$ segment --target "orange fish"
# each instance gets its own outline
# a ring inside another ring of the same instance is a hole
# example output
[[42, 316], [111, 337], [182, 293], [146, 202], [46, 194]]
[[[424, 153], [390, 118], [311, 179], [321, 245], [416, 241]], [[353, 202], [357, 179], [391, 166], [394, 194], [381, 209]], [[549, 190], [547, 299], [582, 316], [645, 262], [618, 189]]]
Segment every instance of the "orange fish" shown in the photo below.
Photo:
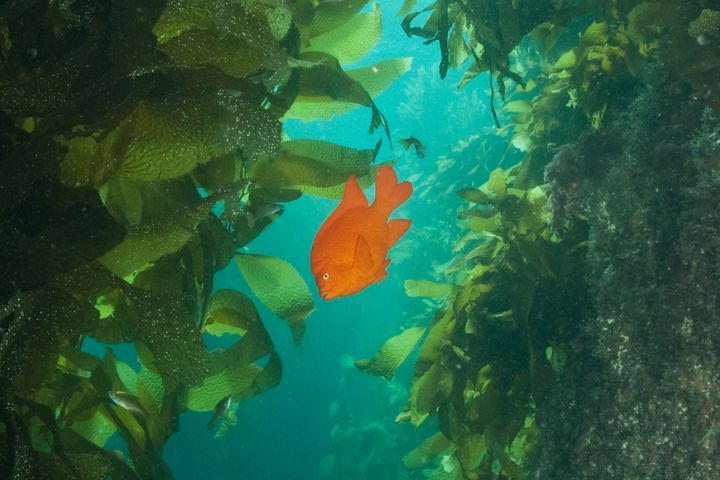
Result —
[[322, 298], [328, 300], [357, 293], [372, 284], [383, 280], [387, 274], [386, 269], [390, 262], [386, 257], [390, 249], [409, 228], [412, 220], [404, 219], [387, 220], [391, 213], [409, 198], [413, 190], [411, 184], [406, 181], [398, 183], [396, 174], [391, 166], [380, 166], [376, 174], [376, 197], [374, 203], [370, 206], [355, 177], [351, 176], [346, 183], [342, 200], [338, 206], [323, 223], [317, 233], [311, 251], [311, 269]]

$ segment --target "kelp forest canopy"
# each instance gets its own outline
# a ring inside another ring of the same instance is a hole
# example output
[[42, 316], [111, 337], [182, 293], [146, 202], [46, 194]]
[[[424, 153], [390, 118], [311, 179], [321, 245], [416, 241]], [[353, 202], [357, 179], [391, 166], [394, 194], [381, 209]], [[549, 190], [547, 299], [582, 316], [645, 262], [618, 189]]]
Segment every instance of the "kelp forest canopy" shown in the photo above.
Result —
[[[162, 457], [164, 443], [178, 428], [179, 415], [186, 410], [211, 412], [224, 398], [236, 403], [274, 387], [282, 377], [282, 362], [252, 301], [238, 290], [213, 290], [213, 274], [233, 261], [259, 300], [289, 325], [298, 346], [303, 338], [306, 317], [315, 309], [310, 291], [294, 267], [280, 258], [237, 252], [282, 215], [283, 205], [305, 195], [339, 198], [345, 181], [352, 173], [367, 187], [377, 167], [375, 140], [369, 137], [367, 150], [307, 139], [282, 140], [283, 118], [322, 118], [360, 106], [368, 109], [368, 132], [389, 135], [388, 125], [372, 98], [410, 68], [409, 58], [394, 58], [361, 70], [342, 67], [365, 56], [380, 38], [381, 12], [377, 5], [366, 9], [367, 1], [318, 2], [304, 1], [50, 1], [6, 2], [0, 8], [1, 201], [0, 300], [2, 304], [0, 356], [0, 477], [15, 479], [171, 478]], [[131, 344], [137, 353], [140, 368], [133, 368], [107, 351], [101, 359], [82, 350], [88, 338], [107, 345]], [[202, 335], [235, 335], [236, 342], [228, 349], [208, 351]], [[105, 448], [108, 439], [118, 433], [127, 447], [127, 456]], [[229, 420], [220, 427], [219, 435], [233, 425]]]
[[[281, 216], [285, 205], [305, 195], [339, 199], [350, 174], [369, 187], [379, 164], [379, 142], [390, 142], [391, 127], [373, 99], [411, 68], [411, 59], [398, 57], [361, 68], [347, 66], [367, 56], [381, 36], [382, 5], [362, 0], [23, 0], [0, 4], [0, 477], [14, 479], [138, 479], [173, 478], [161, 455], [184, 410], [211, 412], [226, 398], [237, 404], [280, 383], [283, 364], [251, 298], [236, 290], [213, 290], [213, 275], [233, 261], [258, 300], [286, 323], [300, 346], [307, 319], [315, 308], [310, 290], [294, 266], [282, 259], [241, 250]], [[398, 18], [384, 17], [438, 51], [440, 78], [451, 69], [464, 69], [461, 83], [487, 81], [492, 114], [509, 147], [525, 154], [521, 162], [504, 170], [501, 157], [485, 185], [456, 192], [468, 205], [457, 217], [466, 232], [453, 248], [453, 261], [404, 284], [407, 295], [433, 297], [444, 302], [433, 318], [390, 338], [373, 358], [354, 362], [360, 370], [387, 378], [420, 345], [409, 399], [396, 420], [418, 426], [435, 415], [440, 429], [403, 459], [407, 469], [431, 468], [430, 479], [528, 479], [713, 478], [719, 476], [720, 370], [717, 293], [720, 218], [713, 206], [719, 195], [720, 1], [529, 0], [406, 0]], [[313, 139], [285, 139], [282, 126], [285, 118], [328, 119], [359, 107], [367, 113], [367, 148], [357, 149]], [[110, 347], [99, 357], [82, 350], [89, 338], [106, 345], [131, 344], [138, 355], [138, 369], [117, 358]], [[202, 338], [230, 334], [237, 339], [228, 349], [210, 351]], [[115, 434], [128, 446], [123, 454], [106, 447]], [[234, 426], [230, 415], [217, 434]]]

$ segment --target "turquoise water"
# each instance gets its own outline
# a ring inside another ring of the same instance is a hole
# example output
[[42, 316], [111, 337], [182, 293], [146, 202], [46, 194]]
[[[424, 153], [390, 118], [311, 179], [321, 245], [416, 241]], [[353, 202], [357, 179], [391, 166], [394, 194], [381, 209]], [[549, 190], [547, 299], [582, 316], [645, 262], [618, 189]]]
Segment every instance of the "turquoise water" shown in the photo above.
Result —
[[[460, 72], [453, 72], [444, 80], [438, 79], [438, 51], [404, 35], [397, 12], [401, 2], [383, 2], [383, 39], [370, 54], [353, 68], [400, 56], [414, 57], [412, 69], [375, 100], [388, 120], [395, 148], [385, 139], [377, 161], [397, 159], [396, 169], [400, 179], [414, 179], [415, 195], [393, 215], [414, 220], [412, 227], [389, 254], [393, 260], [387, 279], [353, 296], [326, 302], [318, 297], [309, 266], [309, 252], [316, 230], [338, 202], [307, 197], [288, 204], [282, 217], [247, 247], [249, 252], [277, 256], [295, 265], [313, 291], [317, 309], [309, 319], [301, 352], [294, 348], [288, 327], [256, 300], [262, 318], [283, 361], [284, 374], [279, 386], [237, 406], [238, 425], [220, 440], [205, 428], [211, 415], [188, 412], [182, 415], [180, 431], [169, 440], [163, 455], [177, 479], [241, 478], [245, 480], [318, 479], [323, 472], [336, 479], [381, 479], [424, 478], [421, 471], [409, 472], [402, 465], [402, 456], [437, 429], [432, 418], [418, 431], [393, 421], [405, 402], [412, 375], [412, 357], [399, 369], [391, 382], [359, 372], [349, 363], [351, 359], [370, 358], [387, 338], [410, 326], [427, 324], [435, 312], [424, 301], [404, 295], [404, 279], [430, 279], [434, 267], [450, 260], [452, 242], [459, 237], [455, 215], [462, 202], [453, 192], [462, 186], [483, 184], [498, 157], [476, 158], [480, 144], [502, 150], [505, 144], [495, 138], [486, 94], [487, 80], [484, 76], [457, 91]], [[325, 122], [286, 121], [284, 130], [292, 138], [315, 138], [358, 148], [372, 148], [380, 134], [365, 135], [371, 111], [363, 108]], [[234, 288], [254, 297], [233, 264], [217, 274], [215, 289]], [[423, 160], [402, 149], [396, 140], [412, 135], [424, 142], [427, 152]]]

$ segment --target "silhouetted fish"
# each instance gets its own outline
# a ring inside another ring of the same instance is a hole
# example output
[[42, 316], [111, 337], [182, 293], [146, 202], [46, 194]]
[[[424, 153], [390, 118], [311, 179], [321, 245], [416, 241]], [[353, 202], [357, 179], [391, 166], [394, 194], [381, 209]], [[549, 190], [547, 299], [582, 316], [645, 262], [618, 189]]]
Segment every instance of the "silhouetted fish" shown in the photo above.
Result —
[[414, 146], [416, 153], [419, 158], [425, 158], [425, 148], [423, 144], [414, 136], [409, 137], [404, 139], [399, 140], [399, 143], [407, 150], [412, 146]]

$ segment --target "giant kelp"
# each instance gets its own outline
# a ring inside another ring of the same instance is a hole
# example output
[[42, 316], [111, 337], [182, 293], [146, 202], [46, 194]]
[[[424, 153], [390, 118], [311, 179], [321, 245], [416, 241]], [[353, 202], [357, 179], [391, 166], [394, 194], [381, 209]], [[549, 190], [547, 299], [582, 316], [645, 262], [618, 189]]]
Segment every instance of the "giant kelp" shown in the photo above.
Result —
[[[352, 77], [339, 65], [365, 56], [379, 34], [379, 8], [360, 14], [367, 0], [342, 2], [205, 0], [61, 2], [39, 0], [7, 3], [0, 7], [0, 233], [0, 305], [0, 475], [4, 478], [171, 478], [161, 456], [165, 442], [178, 428], [179, 416], [184, 410], [209, 411], [229, 395], [235, 403], [274, 387], [282, 376], [282, 363], [250, 298], [235, 290], [213, 290], [213, 274], [234, 259], [257, 298], [290, 324], [298, 344], [302, 338], [305, 320], [314, 308], [310, 292], [293, 267], [280, 259], [237, 252], [282, 214], [283, 204], [306, 194], [336, 197], [350, 173], [370, 181], [377, 150], [359, 150], [311, 140], [282, 142], [281, 119], [304, 94], [372, 108], [371, 130], [388, 124], [371, 97], [402, 73], [404, 61], [390, 61], [376, 78]], [[112, 344], [132, 344], [140, 362], [136, 370], [114, 355]], [[203, 335], [232, 335], [235, 340], [227, 349], [208, 351]], [[101, 358], [82, 350], [89, 337], [108, 346]], [[126, 453], [105, 449], [112, 436], [120, 437]], [[323, 69], [333, 72], [333, 83], [323, 82], [315, 73]], [[352, 42], [340, 41], [348, 30], [358, 31]], [[129, 410], [113, 399], [120, 398], [136, 405]], [[372, 38], [358, 48], [364, 31]]]
[[[715, 389], [717, 302], [706, 293], [717, 290], [716, 262], [706, 260], [716, 241], [706, 235], [720, 227], [710, 206], [699, 201], [716, 188], [717, 91], [718, 9], [712, 2], [621, 1], [551, 2], [440, 0], [419, 8], [410, 0], [403, 6], [405, 32], [440, 45], [440, 75], [464, 62], [471, 64], [461, 85], [485, 71], [498, 78], [497, 91], [512, 96], [497, 119], [506, 122], [500, 133], [511, 133], [509, 145], [526, 153], [521, 163], [508, 171], [496, 170], [481, 189], [467, 188], [457, 192], [475, 206], [459, 214], [470, 230], [455, 246], [456, 258], [443, 268], [447, 305], [437, 312], [421, 345], [408, 405], [397, 419], [418, 425], [430, 415], [438, 416], [440, 431], [407, 455], [407, 468], [419, 468], [443, 453], [442, 461], [430, 478], [705, 478], [717, 475]], [[443, 288], [411, 284], [407, 294], [438, 293]], [[424, 26], [415, 26], [426, 15]]]

